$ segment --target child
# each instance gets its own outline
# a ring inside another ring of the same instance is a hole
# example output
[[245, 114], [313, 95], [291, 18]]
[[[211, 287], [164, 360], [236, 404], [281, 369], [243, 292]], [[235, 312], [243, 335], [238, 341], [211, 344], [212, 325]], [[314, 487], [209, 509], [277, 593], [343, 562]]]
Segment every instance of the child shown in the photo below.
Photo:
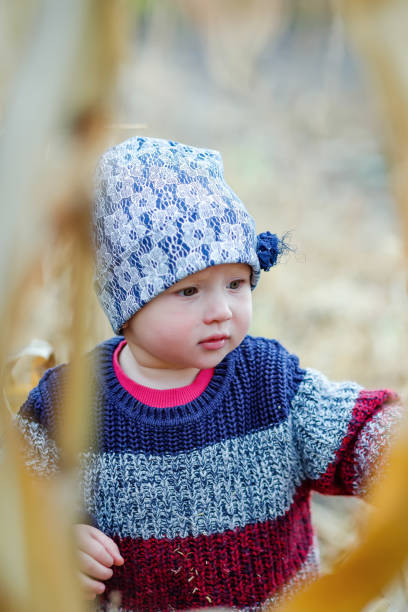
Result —
[[[92, 409], [96, 426], [93, 440], [82, 458], [82, 501], [93, 524], [76, 526], [83, 586], [89, 598], [101, 593], [99, 609], [108, 609], [109, 593], [119, 590], [122, 611], [182, 610], [218, 606], [250, 610], [259, 610], [265, 601], [278, 603], [281, 596], [317, 575], [318, 553], [311, 523], [310, 491], [343, 495], [361, 494], [400, 413], [391, 391], [367, 391], [352, 382], [332, 383], [316, 370], [306, 369], [275, 340], [247, 336], [251, 318], [251, 295], [262, 269], [273, 267], [286, 245], [270, 232], [256, 236], [253, 219], [225, 181], [220, 153], [165, 140], [134, 137], [106, 152], [99, 165], [94, 221], [96, 256], [96, 292], [117, 336], [99, 345], [92, 354], [98, 386]], [[53, 438], [58, 418], [66, 365], [47, 371], [20, 411], [19, 422], [38, 453], [31, 461], [45, 472], [57, 469], [58, 453]]]

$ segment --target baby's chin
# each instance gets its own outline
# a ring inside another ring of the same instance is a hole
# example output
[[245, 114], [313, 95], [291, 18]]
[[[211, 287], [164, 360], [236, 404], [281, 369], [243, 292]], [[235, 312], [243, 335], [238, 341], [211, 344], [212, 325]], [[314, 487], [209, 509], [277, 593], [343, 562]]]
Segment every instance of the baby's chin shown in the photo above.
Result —
[[207, 351], [203, 350], [203, 354], [194, 360], [194, 365], [190, 366], [196, 368], [200, 370], [213, 368], [217, 366], [227, 355], [235, 349], [237, 345], [229, 345], [228, 348], [224, 347], [222, 349], [218, 350]]

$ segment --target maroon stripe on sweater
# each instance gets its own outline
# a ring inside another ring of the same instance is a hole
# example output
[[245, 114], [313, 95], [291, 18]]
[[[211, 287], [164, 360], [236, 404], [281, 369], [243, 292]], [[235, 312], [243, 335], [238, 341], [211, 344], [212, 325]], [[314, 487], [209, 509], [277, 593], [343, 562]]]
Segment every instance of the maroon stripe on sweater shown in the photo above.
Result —
[[358, 440], [359, 433], [362, 428], [382, 407], [387, 402], [396, 398], [396, 394], [389, 390], [370, 391], [362, 390], [358, 396], [348, 428], [348, 432], [336, 454], [334, 461], [329, 465], [325, 473], [318, 479], [312, 482], [312, 488], [320, 493], [334, 495], [355, 495], [354, 486], [356, 479], [355, 454], [353, 448]]
[[226, 531], [221, 534], [204, 535], [172, 539], [148, 539], [114, 538], [125, 560], [124, 566], [115, 568], [113, 577], [106, 583], [107, 588], [103, 599], [109, 599], [110, 591], [122, 589], [121, 604], [125, 609], [149, 611], [219, 606], [235, 606], [242, 607], [262, 602], [271, 594], [276, 593], [295, 575], [305, 561], [314, 540], [310, 520], [309, 493], [306, 488], [300, 487], [288, 512], [275, 520]]

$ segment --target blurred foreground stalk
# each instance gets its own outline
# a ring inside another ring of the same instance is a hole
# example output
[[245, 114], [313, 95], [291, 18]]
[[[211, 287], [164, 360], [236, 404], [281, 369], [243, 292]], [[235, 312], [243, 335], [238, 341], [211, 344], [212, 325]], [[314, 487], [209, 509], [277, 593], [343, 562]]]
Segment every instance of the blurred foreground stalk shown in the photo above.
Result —
[[392, 452], [386, 477], [373, 490], [369, 500], [375, 507], [362, 536], [359, 547], [348, 554], [346, 561], [336, 564], [331, 574], [324, 576], [282, 608], [281, 612], [349, 612], [361, 612], [365, 606], [379, 595], [396, 575], [408, 556], [408, 488], [405, 484], [408, 471], [408, 430], [405, 422], [405, 428]]
[[[76, 577], [74, 550], [70, 532], [76, 509], [75, 471], [78, 455], [87, 433], [87, 372], [79, 356], [83, 353], [87, 321], [87, 296], [91, 282], [91, 259], [88, 233], [88, 221], [93, 169], [97, 153], [104, 148], [102, 137], [119, 57], [120, 40], [124, 38], [123, 6], [119, 0], [52, 0], [41, 3], [30, 46], [13, 83], [6, 111], [0, 146], [0, 186], [1, 192], [0, 229], [0, 318], [2, 341], [0, 356], [1, 389], [0, 426], [2, 445], [0, 468], [1, 487], [0, 508], [0, 609], [9, 612], [78, 612], [83, 609]], [[4, 394], [6, 360], [13, 332], [26, 311], [27, 290], [41, 278], [41, 265], [46, 245], [52, 240], [56, 245], [65, 244], [69, 255], [66, 265], [70, 268], [72, 320], [70, 331], [71, 363], [69, 389], [59, 439], [62, 471], [56, 479], [40, 479], [28, 474], [22, 458], [22, 442], [11, 426]], [[7, 9], [24, 21], [25, 6], [11, 6]]]
[[[323, 577], [282, 608], [282, 612], [359, 612], [385, 589], [397, 574], [408, 557], [408, 488], [406, 480], [408, 472], [408, 432], [406, 422], [391, 456], [386, 477], [374, 489], [370, 499], [375, 509], [369, 519], [361, 539], [360, 547], [349, 554], [346, 561], [336, 565], [330, 575]], [[382, 107], [383, 123], [386, 133], [386, 145], [390, 159], [391, 173], [405, 250], [405, 272], [408, 273], [408, 40], [406, 34], [408, 19], [408, 3], [404, 0], [343, 0], [340, 4], [354, 43], [370, 71], [376, 95]]]

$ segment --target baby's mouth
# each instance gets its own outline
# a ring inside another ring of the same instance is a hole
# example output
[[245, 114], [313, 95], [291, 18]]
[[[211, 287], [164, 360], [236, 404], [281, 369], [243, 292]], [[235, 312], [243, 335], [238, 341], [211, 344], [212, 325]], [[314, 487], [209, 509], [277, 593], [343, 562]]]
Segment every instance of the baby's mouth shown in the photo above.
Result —
[[222, 348], [226, 343], [229, 337], [225, 334], [215, 334], [210, 336], [199, 342], [200, 345], [206, 349], [215, 350]]

